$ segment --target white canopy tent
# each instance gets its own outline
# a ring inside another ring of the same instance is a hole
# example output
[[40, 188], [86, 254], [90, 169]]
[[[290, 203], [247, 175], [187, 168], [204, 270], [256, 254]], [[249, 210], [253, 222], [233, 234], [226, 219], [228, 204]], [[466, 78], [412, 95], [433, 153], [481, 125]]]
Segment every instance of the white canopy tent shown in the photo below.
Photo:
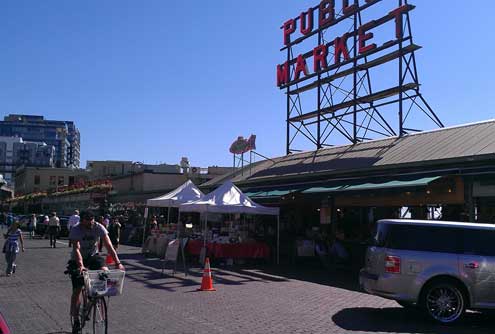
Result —
[[[241, 213], [257, 215], [270, 215], [277, 216], [277, 265], [279, 262], [279, 208], [266, 207], [254, 202], [229, 180], [212, 192], [206, 195], [201, 199], [187, 203], [181, 204], [179, 207], [179, 214], [182, 212], [194, 212], [205, 213], [205, 218], [204, 227], [206, 233], [206, 225], [208, 213]], [[205, 243], [206, 245], [206, 234], [205, 232]]]
[[[170, 223], [170, 208], [174, 207], [178, 208], [182, 204], [199, 200], [204, 197], [203, 193], [190, 179], [183, 184], [174, 190], [164, 195], [154, 198], [147, 200], [147, 207], [167, 207], [167, 223]], [[181, 247], [183, 263], [184, 263], [184, 271], [187, 276], [185, 259], [183, 247]], [[143, 232], [143, 249], [146, 241], [144, 239], [145, 235]], [[179, 234], [180, 229], [178, 229], [177, 239], [181, 240]], [[179, 211], [178, 224], [180, 224], [180, 213]], [[164, 269], [162, 266], [162, 274]], [[146, 231], [146, 224], [145, 229]], [[178, 242], [182, 243], [181, 241]]]
[[174, 190], [164, 195], [154, 198], [147, 200], [147, 207], [178, 207], [182, 204], [198, 200], [200, 200], [204, 195], [190, 179], [183, 184]]
[[[203, 193], [190, 179], [183, 184], [174, 190], [164, 195], [154, 198], [147, 200], [147, 207], [167, 207], [167, 223], [170, 223], [170, 207], [178, 207], [182, 204], [199, 200], [204, 197]], [[144, 232], [143, 234], [143, 245], [144, 243]], [[180, 215], [179, 218], [180, 221]]]

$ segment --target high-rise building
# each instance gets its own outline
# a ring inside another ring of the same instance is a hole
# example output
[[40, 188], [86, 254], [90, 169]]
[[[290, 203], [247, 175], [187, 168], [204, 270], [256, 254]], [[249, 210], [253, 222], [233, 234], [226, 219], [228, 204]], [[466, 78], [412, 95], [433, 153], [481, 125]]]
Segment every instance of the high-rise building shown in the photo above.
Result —
[[54, 167], [55, 163], [54, 161], [55, 151], [54, 147], [41, 142], [26, 142], [20, 137], [0, 137], [0, 172], [9, 186], [14, 187], [16, 169], [21, 166], [46, 167]]
[[78, 168], [80, 163], [80, 134], [73, 121], [64, 121], [46, 120], [43, 116], [10, 114], [5, 116], [3, 121], [0, 121], [0, 136], [15, 137], [21, 137], [24, 141], [43, 142], [48, 145], [52, 145], [55, 149], [55, 167], [74, 167]]

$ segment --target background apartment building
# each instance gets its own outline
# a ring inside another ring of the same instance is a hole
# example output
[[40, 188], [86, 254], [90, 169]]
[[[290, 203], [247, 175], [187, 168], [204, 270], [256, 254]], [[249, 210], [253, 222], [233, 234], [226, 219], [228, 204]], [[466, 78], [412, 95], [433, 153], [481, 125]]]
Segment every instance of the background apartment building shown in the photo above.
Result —
[[73, 121], [65, 121], [45, 120], [43, 116], [11, 114], [4, 117], [4, 121], [0, 121], [0, 136], [11, 137], [21, 137], [24, 141], [41, 142], [51, 145], [55, 148], [55, 166], [60, 168], [69, 167], [74, 167], [78, 168], [80, 164], [80, 134]]
[[42, 142], [27, 142], [18, 137], [0, 137], [0, 172], [9, 186], [13, 188], [15, 187], [15, 173], [17, 168], [21, 166], [54, 167], [55, 150], [53, 146]]

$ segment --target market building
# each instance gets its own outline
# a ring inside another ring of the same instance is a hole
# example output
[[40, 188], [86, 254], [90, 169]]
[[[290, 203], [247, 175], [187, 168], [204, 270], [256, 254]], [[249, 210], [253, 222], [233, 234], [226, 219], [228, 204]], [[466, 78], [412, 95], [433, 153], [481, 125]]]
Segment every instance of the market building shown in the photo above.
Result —
[[16, 196], [40, 192], [54, 192], [62, 188], [80, 183], [88, 180], [88, 172], [83, 169], [69, 168], [37, 167], [21, 167], [17, 169], [15, 177], [16, 184], [15, 191]]
[[[262, 204], [280, 207], [281, 259], [293, 260], [299, 257], [313, 257], [347, 252], [345, 258], [357, 265], [362, 265], [365, 249], [374, 233], [374, 224], [381, 218], [414, 218], [490, 222], [495, 218], [491, 209], [494, 195], [492, 184], [495, 170], [493, 165], [495, 121], [490, 121], [447, 128], [428, 103], [421, 89], [415, 55], [421, 48], [413, 38], [411, 19], [415, 6], [402, 1], [357, 1], [353, 3], [322, 0], [317, 4], [294, 15], [281, 24], [280, 42], [283, 60], [273, 67], [277, 87], [284, 93], [286, 102], [285, 137], [286, 155], [253, 163], [228, 177], [216, 179], [203, 185], [202, 190], [206, 193], [229, 178], [249, 196]], [[233, 153], [241, 156], [247, 152], [241, 151]], [[433, 128], [438, 130], [421, 132]]]
[[232, 171], [232, 167], [222, 167], [214, 166], [206, 168], [182, 168], [177, 165], [160, 164], [156, 165], [151, 165], [127, 161], [88, 161], [88, 169], [66, 168], [32, 167], [22, 166], [16, 170], [16, 179], [15, 197], [9, 200], [9, 207], [17, 213], [56, 211], [62, 215], [69, 214], [75, 209], [89, 209], [100, 212], [116, 212], [130, 210], [142, 212], [147, 199], [161, 195], [172, 190], [189, 179], [198, 185], [214, 178]]
[[316, 257], [314, 245], [320, 242], [331, 242], [338, 233], [356, 254], [356, 259], [363, 260], [360, 256], [373, 233], [373, 228], [376, 221], [383, 218], [401, 218], [433, 219], [495, 223], [495, 120], [418, 133], [400, 137], [388, 138], [294, 154], [260, 161], [226, 177], [220, 177], [201, 186], [205, 192], [216, 187], [229, 178], [247, 194], [257, 202], [281, 207], [282, 256], [295, 257], [301, 249], [297, 245], [308, 244], [312, 255]]

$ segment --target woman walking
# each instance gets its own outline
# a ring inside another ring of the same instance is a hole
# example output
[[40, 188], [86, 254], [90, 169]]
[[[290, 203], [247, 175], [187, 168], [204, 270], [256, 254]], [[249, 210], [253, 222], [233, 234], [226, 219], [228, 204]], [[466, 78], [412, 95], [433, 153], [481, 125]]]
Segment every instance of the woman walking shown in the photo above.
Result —
[[19, 239], [21, 246], [22, 252], [24, 252], [24, 242], [21, 230], [19, 228], [19, 222], [14, 222], [7, 231], [5, 235], [6, 241], [4, 247], [5, 256], [7, 264], [6, 275], [9, 276], [15, 273], [16, 268], [15, 259], [16, 261], [16, 256], [19, 251]]

